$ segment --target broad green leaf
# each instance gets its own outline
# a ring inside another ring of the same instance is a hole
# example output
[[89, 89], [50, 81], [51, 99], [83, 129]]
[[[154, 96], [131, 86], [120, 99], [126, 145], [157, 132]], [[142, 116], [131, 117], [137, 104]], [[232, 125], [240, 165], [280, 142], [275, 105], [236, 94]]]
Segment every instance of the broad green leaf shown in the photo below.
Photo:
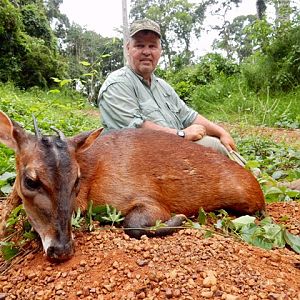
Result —
[[284, 233], [284, 238], [286, 242], [296, 253], [300, 254], [300, 236], [297, 236], [290, 233], [285, 228]]
[[30, 232], [26, 232], [23, 234], [24, 238], [28, 239], [29, 240], [33, 240], [37, 238], [38, 236], [36, 232], [34, 231], [28, 231]]
[[258, 233], [256, 232], [260, 232], [259, 227], [254, 223], [249, 223], [241, 227], [239, 233], [242, 239], [246, 242], [250, 244], [252, 244], [253, 237]]
[[251, 169], [254, 168], [259, 168], [260, 167], [260, 163], [257, 161], [248, 161], [246, 165], [247, 167]]
[[285, 242], [283, 234], [283, 231], [281, 226], [276, 224], [267, 224], [262, 227], [262, 228], [264, 231], [264, 238], [268, 239], [271, 242], [273, 242], [273, 247], [277, 247], [282, 248], [285, 246]]
[[7, 185], [2, 186], [0, 190], [5, 194], [7, 195], [10, 194], [13, 188], [10, 184], [5, 184]]
[[14, 243], [8, 242], [0, 242], [1, 250], [2, 255], [4, 259], [5, 260], [7, 261], [11, 259], [16, 255], [17, 255], [19, 251], [14, 245]]
[[280, 170], [277, 171], [276, 171], [272, 174], [272, 178], [276, 180], [277, 180], [285, 176], [285, 172], [284, 172]]
[[291, 198], [295, 198], [299, 196], [300, 194], [300, 192], [295, 190], [289, 190], [289, 189], [284, 193], [287, 193], [285, 194]]
[[73, 79], [65, 79], [60, 82], [60, 87], [62, 87], [67, 84], [73, 81], [71, 80]]
[[260, 225], [272, 224], [273, 222], [272, 218], [270, 217], [265, 217], [264, 219], [260, 221]]
[[234, 225], [236, 229], [236, 230], [240, 230], [242, 227], [251, 223], [254, 223], [256, 218], [252, 216], [246, 215], [244, 216], [242, 216], [233, 220], [232, 221], [232, 222]]
[[6, 180], [15, 178], [16, 177], [16, 173], [14, 172], [6, 172], [1, 175], [0, 176], [0, 180], [6, 181]]
[[97, 205], [99, 206], [94, 206], [92, 209], [92, 213], [95, 215], [99, 214], [103, 215], [106, 214], [106, 206], [104, 205]]
[[266, 195], [273, 194], [281, 194], [282, 192], [282, 190], [280, 188], [276, 187], [271, 187], [266, 190]]
[[257, 236], [253, 237], [251, 244], [258, 247], [268, 250], [271, 250], [273, 247], [273, 242], [267, 239], [262, 236]]

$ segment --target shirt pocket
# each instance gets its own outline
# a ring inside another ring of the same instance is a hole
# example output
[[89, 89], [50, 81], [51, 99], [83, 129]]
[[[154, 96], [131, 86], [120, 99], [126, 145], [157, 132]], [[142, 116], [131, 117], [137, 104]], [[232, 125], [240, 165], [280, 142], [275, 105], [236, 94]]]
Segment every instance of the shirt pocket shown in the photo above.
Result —
[[177, 126], [179, 123], [180, 127], [182, 127], [182, 124], [180, 116], [180, 109], [175, 105], [171, 102], [166, 102], [166, 105], [176, 120], [177, 122]]
[[155, 102], [154, 104], [152, 99], [148, 99], [140, 103], [140, 108], [141, 106], [142, 113], [146, 120], [152, 121], [156, 123], [165, 123], [165, 119], [163, 117], [161, 110]]

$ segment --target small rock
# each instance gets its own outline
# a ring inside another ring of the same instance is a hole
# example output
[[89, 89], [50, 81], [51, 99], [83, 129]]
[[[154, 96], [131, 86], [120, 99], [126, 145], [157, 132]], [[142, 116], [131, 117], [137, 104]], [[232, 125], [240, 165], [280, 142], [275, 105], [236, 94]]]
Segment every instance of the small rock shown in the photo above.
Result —
[[83, 287], [83, 294], [84, 296], [88, 296], [90, 293], [89, 288], [87, 287]]
[[203, 286], [206, 287], [211, 287], [217, 284], [217, 280], [215, 276], [211, 274], [209, 276], [203, 279]]
[[0, 293], [0, 300], [4, 300], [6, 298], [7, 294], [3, 293]]
[[268, 299], [273, 300], [281, 300], [285, 299], [285, 296], [280, 294], [271, 293], [268, 295]]
[[222, 295], [222, 299], [227, 300], [239, 300], [240, 299], [239, 296], [232, 295], [230, 294], [226, 294], [226, 293]]
[[85, 260], [81, 260], [80, 262], [80, 266], [84, 267], [85, 265], [86, 267], [87, 263]]
[[118, 269], [119, 265], [120, 264], [116, 261], [114, 261], [114, 263], [112, 265], [113, 268]]
[[36, 277], [36, 273], [32, 272], [31, 274], [30, 272], [27, 276], [28, 279], [31, 280]]
[[149, 261], [148, 260], [138, 259], [136, 262], [138, 266], [143, 266], [147, 265]]
[[212, 298], [213, 296], [213, 292], [211, 291], [202, 291], [201, 294], [202, 297], [207, 298]]
[[173, 294], [172, 290], [169, 288], [167, 288], [165, 294], [167, 298], [172, 298]]

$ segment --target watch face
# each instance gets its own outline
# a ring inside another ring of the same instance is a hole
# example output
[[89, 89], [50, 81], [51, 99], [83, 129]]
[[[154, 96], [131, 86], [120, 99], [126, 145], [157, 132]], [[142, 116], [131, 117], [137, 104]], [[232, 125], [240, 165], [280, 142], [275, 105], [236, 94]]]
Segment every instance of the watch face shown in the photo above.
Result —
[[183, 130], [179, 130], [177, 133], [177, 135], [181, 137], [185, 137], [185, 132]]

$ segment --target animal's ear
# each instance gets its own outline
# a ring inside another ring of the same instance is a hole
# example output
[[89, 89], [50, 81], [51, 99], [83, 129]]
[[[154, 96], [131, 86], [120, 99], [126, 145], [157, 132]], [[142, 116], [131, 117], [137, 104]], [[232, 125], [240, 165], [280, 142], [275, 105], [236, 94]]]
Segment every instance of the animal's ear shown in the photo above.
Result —
[[103, 129], [104, 128], [99, 128], [99, 129], [92, 131], [81, 133], [77, 135], [70, 139], [71, 145], [72, 143], [76, 150], [76, 152], [83, 152], [87, 150], [94, 142], [101, 133]]
[[10, 119], [4, 112], [0, 111], [0, 142], [1, 142], [10, 148], [11, 148], [16, 151], [18, 150], [18, 146], [21, 142], [26, 136], [26, 132], [16, 123], [11, 120]]

